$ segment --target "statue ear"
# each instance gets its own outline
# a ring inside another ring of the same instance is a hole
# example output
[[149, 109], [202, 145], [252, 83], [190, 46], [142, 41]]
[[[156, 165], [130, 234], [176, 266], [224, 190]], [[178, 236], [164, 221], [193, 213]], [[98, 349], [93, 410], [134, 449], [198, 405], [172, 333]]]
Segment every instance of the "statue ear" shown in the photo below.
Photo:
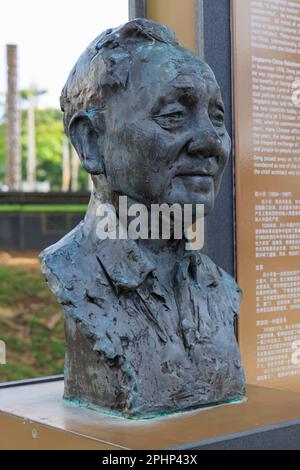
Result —
[[[87, 112], [83, 111], [78, 111], [72, 118], [69, 124], [68, 133], [71, 141], [79, 156], [83, 166], [87, 172], [93, 175], [105, 174], [104, 158], [103, 153], [103, 147], [105, 128], [103, 116], [97, 116], [97, 120]], [[99, 121], [103, 119], [103, 123]]]

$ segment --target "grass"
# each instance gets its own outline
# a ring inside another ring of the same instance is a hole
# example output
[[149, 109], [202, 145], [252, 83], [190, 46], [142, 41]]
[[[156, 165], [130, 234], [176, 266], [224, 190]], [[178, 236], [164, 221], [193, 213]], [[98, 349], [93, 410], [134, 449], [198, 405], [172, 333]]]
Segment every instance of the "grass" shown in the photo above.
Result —
[[0, 382], [17, 380], [63, 373], [64, 359], [64, 341], [63, 318], [62, 310], [54, 297], [49, 290], [38, 268], [34, 266], [19, 266], [0, 266], [0, 339], [6, 343], [6, 365], [0, 365]]
[[64, 212], [86, 212], [87, 206], [86, 204], [67, 204], [48, 205], [42, 204], [38, 205], [34, 204], [0, 204], [0, 212], [28, 212], [32, 213], [43, 212], [49, 212], [53, 213]]

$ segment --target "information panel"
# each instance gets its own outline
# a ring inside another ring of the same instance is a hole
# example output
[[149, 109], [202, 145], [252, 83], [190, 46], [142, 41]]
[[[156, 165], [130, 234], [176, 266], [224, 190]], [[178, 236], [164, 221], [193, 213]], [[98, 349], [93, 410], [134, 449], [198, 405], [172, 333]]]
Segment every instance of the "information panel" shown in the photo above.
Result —
[[238, 281], [244, 293], [239, 324], [239, 341], [248, 383], [300, 392], [300, 0], [233, 0], [233, 50], [235, 135], [237, 226], [237, 267]]

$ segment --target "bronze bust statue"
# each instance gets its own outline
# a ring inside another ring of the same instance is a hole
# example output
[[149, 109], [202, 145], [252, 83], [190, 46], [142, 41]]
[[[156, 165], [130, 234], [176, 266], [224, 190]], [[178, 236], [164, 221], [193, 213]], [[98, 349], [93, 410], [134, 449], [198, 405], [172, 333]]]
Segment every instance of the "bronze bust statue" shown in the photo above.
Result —
[[109, 238], [101, 239], [96, 235], [99, 208], [108, 205], [116, 207], [119, 196], [127, 196], [129, 208], [135, 202], [149, 207], [154, 204], [204, 205], [205, 215], [212, 211], [232, 145], [224, 121], [224, 108], [218, 84], [209, 66], [178, 44], [173, 32], [166, 27], [144, 19], [135, 19], [118, 28], [106, 31], [94, 40], [81, 56], [71, 72], [61, 96], [65, 130], [76, 150], [86, 171], [92, 175], [94, 188], [85, 219], [69, 234], [41, 254], [42, 270], [50, 288], [63, 306], [65, 313], [66, 348], [65, 371], [65, 398], [86, 405], [121, 413], [125, 416], [147, 416], [238, 399], [244, 395], [245, 380], [234, 330], [234, 321], [239, 312], [241, 292], [234, 279], [199, 251], [186, 251], [184, 239], [179, 240], [172, 236], [167, 240]]

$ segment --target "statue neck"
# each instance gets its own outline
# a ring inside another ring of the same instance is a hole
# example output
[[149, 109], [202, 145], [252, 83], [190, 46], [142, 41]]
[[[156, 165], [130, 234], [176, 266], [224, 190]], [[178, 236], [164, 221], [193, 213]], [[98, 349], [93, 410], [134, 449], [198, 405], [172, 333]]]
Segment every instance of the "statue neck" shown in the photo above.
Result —
[[[84, 235], [97, 241], [97, 225], [99, 221], [100, 207], [106, 205], [108, 210], [114, 208], [115, 212], [117, 215], [117, 224], [121, 229], [127, 231], [130, 220], [127, 222], [127, 226], [122, 225], [119, 216], [119, 198], [117, 194], [112, 192], [105, 178], [97, 176], [93, 178], [94, 186], [85, 218], [84, 227]], [[184, 237], [182, 240], [176, 240], [173, 238], [167, 239], [152, 239], [151, 234], [150, 211], [149, 213], [148, 225], [149, 229], [147, 239], [138, 239], [137, 242], [141, 248], [152, 253], [154, 256], [158, 255], [163, 251], [171, 256], [173, 256], [177, 259], [182, 257], [184, 254], [184, 248], [186, 241]], [[128, 208], [138, 202], [128, 197], [127, 200]], [[171, 228], [171, 235], [172, 233], [172, 226]]]

